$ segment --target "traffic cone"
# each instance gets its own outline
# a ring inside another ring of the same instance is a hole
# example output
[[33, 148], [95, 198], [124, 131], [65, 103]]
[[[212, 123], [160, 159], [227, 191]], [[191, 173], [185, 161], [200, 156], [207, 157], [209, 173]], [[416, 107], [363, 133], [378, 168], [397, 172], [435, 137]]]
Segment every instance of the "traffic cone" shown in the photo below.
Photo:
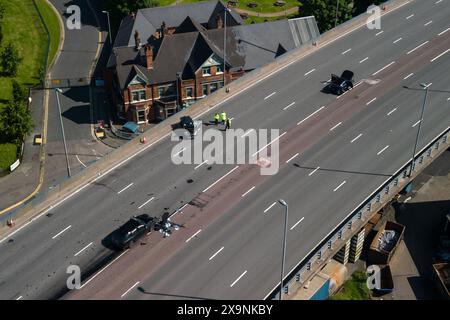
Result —
[[143, 144], [145, 144], [147, 141], [146, 137], [144, 135], [142, 138], [141, 136], [140, 142]]

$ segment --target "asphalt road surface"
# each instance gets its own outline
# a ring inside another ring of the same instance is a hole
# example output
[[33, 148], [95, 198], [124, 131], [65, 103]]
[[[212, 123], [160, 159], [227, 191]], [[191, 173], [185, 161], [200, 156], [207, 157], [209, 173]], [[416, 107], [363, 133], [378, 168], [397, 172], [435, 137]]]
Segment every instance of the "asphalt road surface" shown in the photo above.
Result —
[[[42, 217], [0, 244], [0, 297], [6, 299], [52, 298], [65, 287], [67, 265], [76, 264], [87, 271], [112, 253], [101, 244], [102, 239], [132, 215], [144, 211], [156, 215], [173, 211], [191, 201], [174, 219], [186, 226], [165, 241], [156, 232], [148, 236], [147, 244], [129, 250], [68, 298], [165, 298], [178, 297], [221, 298], [263, 298], [278, 282], [283, 215], [280, 206], [271, 206], [277, 199], [284, 198], [290, 205], [287, 271], [304, 257], [319, 241], [369, 194], [410, 158], [424, 94], [424, 90], [407, 90], [402, 85], [418, 88], [419, 82], [432, 83], [419, 146], [423, 146], [449, 125], [449, 75], [441, 71], [450, 68], [448, 52], [442, 55], [450, 46], [447, 18], [450, 10], [447, 0], [436, 4], [432, 1], [414, 1], [382, 18], [382, 30], [359, 29], [254, 86], [225, 104], [224, 109], [233, 119], [234, 128], [279, 128], [281, 133], [287, 132], [280, 140], [281, 171], [275, 176], [263, 177], [251, 166], [193, 164], [176, 166], [170, 161], [171, 148], [176, 144], [166, 140], [136, 157], [52, 210], [50, 215]], [[340, 73], [344, 68], [353, 70], [358, 80], [371, 79], [379, 82], [362, 81], [358, 87], [338, 99], [319, 92], [331, 73]], [[212, 119], [209, 113], [203, 120]], [[210, 186], [226, 174], [216, 185]]]

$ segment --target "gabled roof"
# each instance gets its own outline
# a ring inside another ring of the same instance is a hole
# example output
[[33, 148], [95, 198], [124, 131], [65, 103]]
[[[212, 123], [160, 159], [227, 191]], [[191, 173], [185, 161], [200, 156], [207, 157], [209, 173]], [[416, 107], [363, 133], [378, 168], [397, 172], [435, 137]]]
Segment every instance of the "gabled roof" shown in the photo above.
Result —
[[176, 28], [175, 34], [191, 32], [199, 31], [205, 31], [206, 29], [199, 23], [194, 19], [193, 19], [189, 16], [187, 16], [183, 22]]

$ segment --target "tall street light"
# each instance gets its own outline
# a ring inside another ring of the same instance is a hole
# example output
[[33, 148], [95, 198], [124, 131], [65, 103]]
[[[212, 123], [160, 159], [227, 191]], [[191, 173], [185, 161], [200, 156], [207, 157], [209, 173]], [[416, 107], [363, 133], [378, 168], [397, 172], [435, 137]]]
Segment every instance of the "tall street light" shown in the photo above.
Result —
[[336, 9], [335, 24], [335, 28], [337, 25], [338, 16], [339, 6], [339, 0], [337, 0], [336, 3]]
[[56, 98], [57, 98], [57, 102], [59, 113], [60, 124], [62, 133], [64, 147], [66, 160], [68, 175], [70, 177], [71, 177], [71, 173], [68, 156], [66, 141], [63, 123], [60, 105], [59, 97], [58, 93], [62, 93], [62, 90], [59, 88], [55, 88]]
[[283, 199], [279, 199], [279, 201], [278, 201], [281, 205], [285, 207], [285, 224], [284, 231], [283, 250], [282, 259], [281, 272], [280, 291], [279, 300], [282, 300], [283, 285], [284, 271], [285, 259], [286, 249], [286, 245], [288, 221], [288, 205]]
[[421, 83], [420, 85], [425, 91], [425, 95], [421, 111], [421, 115], [419, 120], [419, 124], [416, 136], [413, 152], [412, 160], [408, 177], [411, 177], [415, 161], [416, 152], [418, 144], [419, 134], [420, 136], [421, 125], [423, 121], [424, 111], [427, 99], [428, 94], [428, 90], [432, 83], [428, 84]]
[[101, 12], [107, 15], [108, 24], [109, 34], [109, 39], [110, 45], [112, 48], [112, 36], [111, 32], [110, 19], [109, 12], [107, 11], [103, 11]]
[[223, 55], [223, 71], [222, 69], [223, 75], [223, 85], [225, 88], [226, 84], [226, 78], [225, 74], [226, 62], [226, 33], [227, 21], [226, 23], [227, 12], [230, 12], [230, 9], [227, 7], [225, 7], [224, 12], [224, 39], [223, 46], [224, 50]]

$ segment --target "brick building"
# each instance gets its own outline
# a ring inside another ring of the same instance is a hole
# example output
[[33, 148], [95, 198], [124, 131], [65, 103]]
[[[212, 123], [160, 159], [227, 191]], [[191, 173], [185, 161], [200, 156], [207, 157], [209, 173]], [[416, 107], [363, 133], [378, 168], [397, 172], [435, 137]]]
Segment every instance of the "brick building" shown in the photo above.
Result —
[[[231, 9], [227, 12], [222, 1], [215, 0], [184, 5], [141, 9], [134, 15], [126, 17], [121, 23], [107, 67], [107, 85], [111, 92], [113, 104], [119, 117], [140, 124], [162, 120], [219, 89], [244, 74], [272, 61], [286, 52], [309, 42], [318, 37], [319, 33], [314, 17], [301, 18], [256, 24], [244, 25], [240, 16]], [[224, 62], [224, 36], [226, 41]]]

